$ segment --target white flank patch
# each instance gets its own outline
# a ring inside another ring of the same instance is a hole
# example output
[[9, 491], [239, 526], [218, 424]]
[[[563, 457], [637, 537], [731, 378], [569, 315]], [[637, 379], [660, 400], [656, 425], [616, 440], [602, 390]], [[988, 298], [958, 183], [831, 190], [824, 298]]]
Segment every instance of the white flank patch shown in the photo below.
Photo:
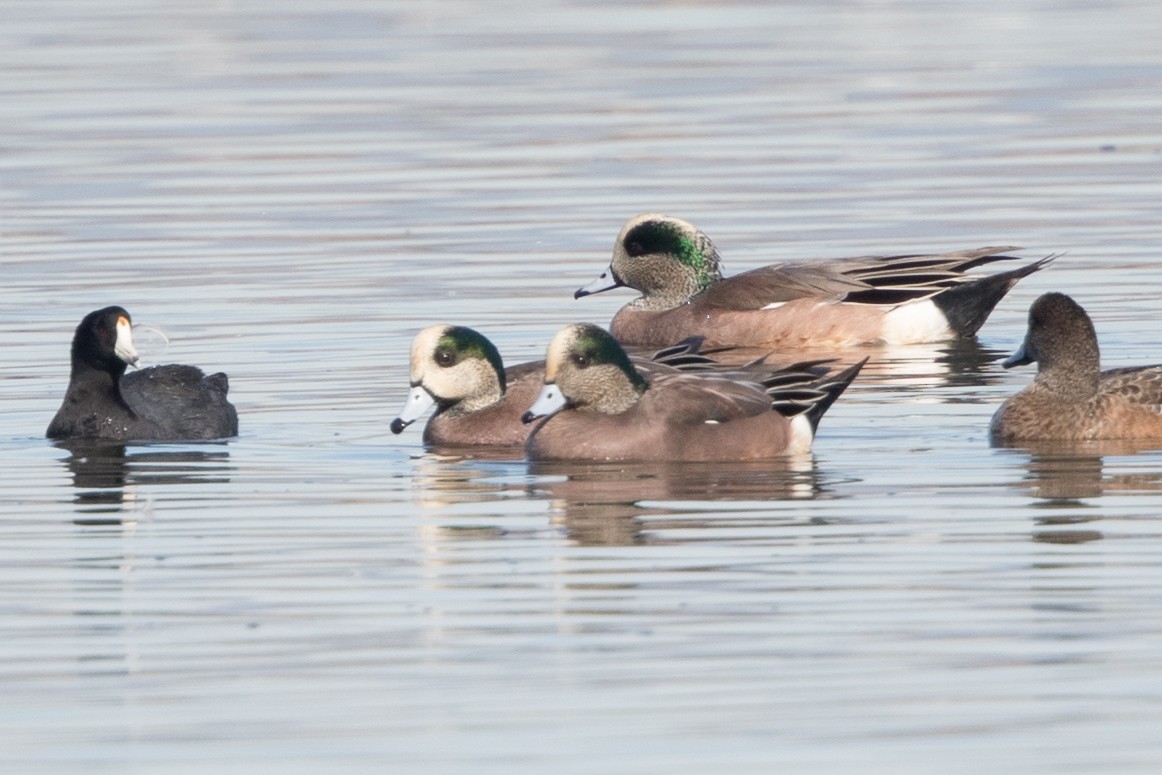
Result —
[[716, 420], [708, 420], [704, 421], [704, 423], [705, 424], [712, 425], [716, 425], [720, 423]]
[[811, 451], [814, 433], [810, 422], [804, 413], [792, 418], [790, 424], [790, 437], [787, 452], [791, 454], [805, 454]]
[[894, 308], [885, 315], [882, 338], [886, 344], [907, 344], [936, 341], [948, 338], [953, 334], [944, 315], [931, 300], [922, 300], [901, 305]]
[[787, 302], [775, 302], [765, 306], [760, 309], [765, 310], [770, 310], [777, 309], [784, 305]]

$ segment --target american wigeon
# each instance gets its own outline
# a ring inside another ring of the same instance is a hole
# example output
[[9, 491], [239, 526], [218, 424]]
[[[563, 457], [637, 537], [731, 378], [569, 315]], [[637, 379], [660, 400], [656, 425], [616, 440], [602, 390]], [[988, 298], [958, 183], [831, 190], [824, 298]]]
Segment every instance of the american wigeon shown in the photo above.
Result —
[[974, 335], [1003, 296], [1020, 279], [1043, 267], [1053, 256], [1013, 270], [974, 279], [963, 274], [967, 270], [996, 261], [1015, 259], [1002, 253], [1016, 248], [991, 247], [934, 255], [870, 257], [775, 264], [723, 279], [718, 252], [708, 236], [683, 220], [659, 214], [642, 214], [626, 222], [618, 236], [609, 268], [595, 280], [575, 292], [575, 299], [625, 285], [643, 294], [616, 313], [609, 330], [623, 344], [659, 347], [692, 336], [704, 337], [708, 345], [735, 345], [786, 348], [840, 348], [870, 343], [905, 344]]
[[[436, 325], [425, 328], [416, 335], [411, 346], [410, 375], [411, 387], [405, 405], [389, 428], [396, 435], [434, 406], [436, 410], [424, 429], [423, 440], [427, 445], [437, 447], [521, 447], [531, 429], [521, 422], [521, 416], [539, 392], [544, 379], [544, 361], [537, 361], [505, 368], [500, 353], [493, 343], [474, 329], [462, 326]], [[638, 368], [679, 368], [693, 370], [710, 365], [711, 360], [699, 354], [697, 340], [690, 340], [634, 360]]]
[[994, 443], [1049, 440], [1072, 441], [1111, 439], [1162, 439], [1162, 365], [1123, 368], [1101, 371], [1099, 349], [1094, 327], [1085, 310], [1066, 294], [1047, 293], [1036, 300], [1030, 308], [1027, 335], [1021, 347], [1002, 364], [1005, 368], [1037, 362], [1038, 372], [1032, 384], [1005, 401], [993, 416], [990, 426], [990, 435]]
[[814, 368], [771, 369], [764, 377], [751, 372], [721, 372], [697, 375], [673, 371], [644, 376], [631, 366], [623, 348], [605, 330], [590, 324], [574, 324], [558, 332], [547, 349], [544, 387], [523, 418], [527, 422], [547, 416], [529, 436], [524, 449], [529, 460], [677, 461], [739, 461], [768, 459], [809, 451], [819, 419], [857, 374], [863, 361], [835, 375], [821, 377]]
[[72, 342], [70, 379], [62, 405], [47, 428], [46, 437], [53, 439], [103, 439], [119, 441], [179, 441], [223, 438], [238, 435], [238, 421], [235, 407], [227, 401], [228, 379], [222, 372], [207, 376], [197, 367], [180, 365], [161, 365], [126, 374], [127, 365], [136, 365], [138, 357], [132, 338], [132, 323], [129, 313], [121, 307], [112, 306], [87, 314], [77, 328]]

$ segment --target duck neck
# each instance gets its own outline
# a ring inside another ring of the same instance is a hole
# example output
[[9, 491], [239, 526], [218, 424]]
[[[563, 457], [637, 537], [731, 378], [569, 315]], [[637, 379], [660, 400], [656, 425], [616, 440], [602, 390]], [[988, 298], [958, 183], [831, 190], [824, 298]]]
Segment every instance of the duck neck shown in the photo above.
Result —
[[675, 278], [672, 282], [653, 288], [646, 289], [641, 297], [631, 303], [636, 309], [655, 312], [669, 310], [687, 303], [696, 295], [707, 288], [714, 281], [706, 282], [693, 273], [683, 273], [680, 278]]
[[598, 399], [588, 405], [589, 410], [611, 415], [615, 415], [623, 413], [633, 407], [649, 387], [649, 383], [630, 365], [628, 371], [622, 372], [624, 380], [619, 379], [620, 384], [597, 392]]
[[713, 242], [704, 233], [698, 232], [691, 236], [684, 236], [678, 242], [678, 250], [666, 257], [665, 262], [642, 273], [641, 288], [644, 295], [635, 302], [636, 308], [648, 311], [660, 311], [671, 309], [687, 302], [722, 279], [719, 254]]
[[488, 408], [501, 401], [504, 397], [504, 390], [497, 381], [491, 381], [487, 386], [472, 394], [447, 405], [444, 410], [449, 416], [461, 416], [473, 413]]
[[433, 382], [425, 381], [425, 385], [435, 399], [440, 412], [452, 417], [460, 417], [492, 407], [505, 398], [507, 381], [497, 353], [494, 361], [484, 358], [469, 358], [457, 367], [456, 375], [449, 379], [437, 379]]
[[1088, 400], [1098, 393], [1100, 382], [1100, 353], [1096, 341], [1087, 341], [1073, 347], [1068, 359], [1060, 360], [1043, 356], [1039, 361], [1039, 369], [1035, 381], [1041, 387], [1052, 392], [1059, 397], [1071, 400]]

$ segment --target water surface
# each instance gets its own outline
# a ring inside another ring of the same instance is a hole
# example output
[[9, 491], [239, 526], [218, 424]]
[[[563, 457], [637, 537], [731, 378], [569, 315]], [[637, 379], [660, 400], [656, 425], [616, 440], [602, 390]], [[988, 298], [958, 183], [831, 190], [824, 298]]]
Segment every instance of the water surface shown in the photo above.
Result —
[[[1032, 375], [998, 367], [1022, 336], [1027, 305], [1044, 290], [1069, 291], [1093, 313], [1108, 366], [1162, 361], [1157, 262], [1162, 194], [1162, 9], [1142, 0], [1090, 8], [1067, 2], [598, 3], [312, 2], [7, 2], [0, 31], [0, 231], [6, 293], [0, 361], [2, 498], [0, 763], [10, 771], [396, 770], [402, 772], [1155, 772], [1162, 755], [1161, 453], [1113, 446], [1071, 452], [989, 448], [987, 418]], [[714, 236], [732, 273], [777, 260], [1010, 244], [1030, 260], [1061, 251], [1054, 266], [1020, 283], [972, 343], [883, 351], [824, 419], [811, 461], [771, 466], [538, 466], [425, 452], [418, 427], [392, 438], [386, 428], [405, 397], [410, 337], [435, 321], [471, 325], [491, 336], [512, 363], [539, 357], [556, 328], [582, 319], [606, 324], [628, 292], [572, 301], [570, 295], [604, 268], [621, 222], [650, 209], [686, 217]], [[165, 332], [144, 355], [229, 372], [243, 433], [223, 444], [63, 448], [41, 438], [66, 385], [68, 338], [84, 313], [115, 302]]]

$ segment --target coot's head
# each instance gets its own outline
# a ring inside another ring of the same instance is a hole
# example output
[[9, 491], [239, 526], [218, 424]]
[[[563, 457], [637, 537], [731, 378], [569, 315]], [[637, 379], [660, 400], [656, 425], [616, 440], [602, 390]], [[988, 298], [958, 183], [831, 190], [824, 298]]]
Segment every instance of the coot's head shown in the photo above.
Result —
[[80, 365], [122, 375], [128, 365], [135, 365], [139, 359], [132, 338], [132, 322], [129, 314], [123, 307], [112, 306], [90, 313], [82, 320], [75, 332], [72, 347], [72, 361], [74, 368]]

